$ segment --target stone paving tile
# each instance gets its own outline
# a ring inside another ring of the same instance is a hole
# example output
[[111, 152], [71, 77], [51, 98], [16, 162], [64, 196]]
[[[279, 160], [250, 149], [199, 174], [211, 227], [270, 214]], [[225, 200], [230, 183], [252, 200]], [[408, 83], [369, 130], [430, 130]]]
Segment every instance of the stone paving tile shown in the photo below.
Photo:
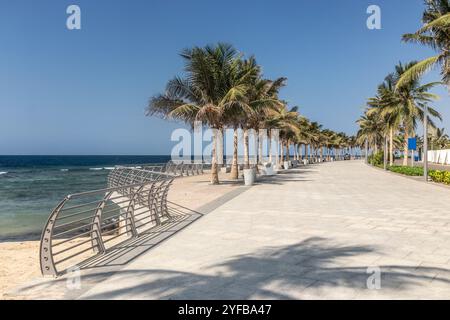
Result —
[[[121, 271], [95, 286], [79, 298], [146, 299], [397, 299], [450, 299], [450, 250], [446, 245], [450, 240], [450, 190], [408, 179], [371, 168], [360, 162], [348, 161], [331, 163], [292, 170], [277, 177], [277, 184], [262, 182], [224, 204], [176, 235], [132, 262]], [[371, 275], [369, 267], [380, 267], [381, 290], [367, 289], [367, 279]], [[293, 181], [300, 173], [304, 181]]]

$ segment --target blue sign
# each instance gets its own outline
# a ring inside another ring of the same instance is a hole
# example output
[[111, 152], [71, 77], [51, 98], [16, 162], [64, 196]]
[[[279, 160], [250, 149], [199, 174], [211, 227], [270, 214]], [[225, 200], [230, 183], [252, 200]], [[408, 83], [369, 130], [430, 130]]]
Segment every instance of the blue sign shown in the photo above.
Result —
[[416, 150], [417, 148], [417, 139], [415, 138], [409, 138], [408, 141], [408, 150]]

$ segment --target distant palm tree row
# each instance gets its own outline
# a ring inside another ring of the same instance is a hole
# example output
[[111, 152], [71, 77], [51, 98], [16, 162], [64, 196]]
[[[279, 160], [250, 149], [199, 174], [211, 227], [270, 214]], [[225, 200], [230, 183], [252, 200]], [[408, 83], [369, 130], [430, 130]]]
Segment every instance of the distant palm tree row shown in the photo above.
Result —
[[[420, 43], [429, 46], [437, 51], [437, 55], [419, 62], [415, 61], [404, 64], [399, 63], [393, 72], [387, 75], [383, 82], [378, 86], [376, 96], [368, 99], [366, 111], [357, 122], [360, 128], [357, 134], [357, 141], [361, 146], [367, 142], [370, 147], [376, 154], [388, 139], [389, 151], [389, 163], [393, 166], [394, 158], [394, 150], [401, 150], [403, 154], [403, 165], [407, 165], [408, 153], [408, 138], [416, 136], [417, 123], [424, 121], [424, 111], [428, 115], [427, 120], [432, 129], [429, 138], [432, 146], [439, 147], [445, 147], [450, 146], [450, 142], [444, 133], [444, 129], [438, 129], [433, 121], [434, 117], [441, 120], [441, 115], [429, 104], [440, 97], [428, 91], [436, 86], [443, 83], [449, 86], [450, 74], [449, 54], [450, 44], [450, 0], [425, 0], [426, 8], [423, 15], [424, 26], [413, 34], [407, 34], [403, 35], [403, 41]], [[420, 79], [423, 74], [435, 65], [441, 66], [442, 82], [436, 82], [421, 84]]]
[[[267, 129], [269, 133], [268, 141], [269, 159], [272, 162], [270, 129], [278, 129], [281, 146], [280, 161], [289, 160], [292, 150], [295, 161], [303, 157], [315, 161], [320, 161], [339, 156], [352, 151], [356, 146], [356, 138], [348, 137], [343, 133], [337, 133], [330, 130], [323, 130], [321, 125], [310, 121], [299, 114], [297, 107], [288, 107], [288, 103], [279, 97], [279, 90], [286, 85], [287, 78], [280, 78], [273, 80], [265, 79], [254, 57], [246, 58], [230, 45], [221, 43], [213, 46], [199, 47], [184, 50], [181, 55], [185, 63], [183, 77], [176, 77], [167, 83], [165, 92], [151, 98], [147, 110], [147, 115], [181, 121], [193, 127], [195, 122], [200, 122], [213, 130], [211, 170], [211, 184], [219, 184], [217, 138], [224, 129], [234, 129], [233, 144], [233, 159], [231, 169], [231, 178], [238, 179], [238, 130], [242, 129], [244, 138], [244, 169], [250, 168], [249, 153], [249, 130]], [[261, 148], [258, 148], [258, 164], [262, 160]]]

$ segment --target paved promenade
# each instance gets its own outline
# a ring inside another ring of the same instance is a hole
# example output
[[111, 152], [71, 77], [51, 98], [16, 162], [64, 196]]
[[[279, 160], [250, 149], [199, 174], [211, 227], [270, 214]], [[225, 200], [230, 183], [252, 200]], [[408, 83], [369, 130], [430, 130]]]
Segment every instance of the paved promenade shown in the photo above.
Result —
[[[273, 179], [250, 188], [199, 219], [163, 243], [142, 255], [108, 278], [93, 286], [78, 298], [89, 299], [298, 299], [375, 299], [388, 298], [450, 299], [450, 189], [415, 181], [368, 167], [361, 162], [336, 162], [292, 170]], [[378, 283], [377, 270], [381, 273]]]

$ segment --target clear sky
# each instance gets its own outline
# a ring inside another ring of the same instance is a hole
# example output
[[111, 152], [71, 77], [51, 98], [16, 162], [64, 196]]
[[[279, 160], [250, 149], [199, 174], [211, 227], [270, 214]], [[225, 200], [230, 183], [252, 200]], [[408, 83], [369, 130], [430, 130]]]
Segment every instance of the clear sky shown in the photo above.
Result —
[[[181, 125], [143, 116], [148, 97], [164, 90], [166, 81], [181, 72], [182, 62], [178, 54], [183, 48], [227, 41], [246, 54], [254, 54], [268, 78], [286, 76], [289, 84], [282, 92], [282, 97], [300, 108], [301, 113], [331, 129], [354, 134], [356, 129], [355, 121], [362, 112], [367, 98], [375, 94], [376, 87], [398, 62], [424, 58], [434, 53], [429, 49], [416, 45], [401, 43], [400, 38], [403, 33], [416, 31], [424, 8], [422, 0], [291, 0], [268, 1], [256, 0], [225, 1], [205, 0], [94, 0], [44, 0], [38, 1], [0, 0], [0, 154], [169, 154], [171, 147], [170, 132]], [[371, 4], [380, 5], [382, 12], [382, 30], [369, 30], [366, 26], [366, 9]], [[75, 3], [81, 7], [82, 30], [66, 29], [66, 7]], [[442, 126], [450, 126], [450, 107], [447, 90], [443, 87], [434, 91], [443, 97], [436, 105], [445, 118]], [[434, 71], [423, 81], [438, 81], [440, 76]]]

